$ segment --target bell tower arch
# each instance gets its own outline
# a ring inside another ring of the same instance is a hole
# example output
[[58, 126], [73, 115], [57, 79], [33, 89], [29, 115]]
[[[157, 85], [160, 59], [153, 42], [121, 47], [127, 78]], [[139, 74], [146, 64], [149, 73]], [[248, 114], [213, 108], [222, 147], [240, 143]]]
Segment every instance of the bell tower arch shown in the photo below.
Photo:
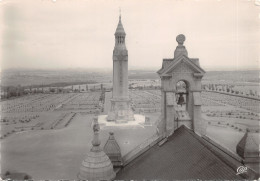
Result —
[[195, 132], [200, 135], [204, 135], [206, 128], [201, 116], [201, 80], [205, 73], [205, 71], [201, 68], [199, 63], [199, 59], [195, 58], [189, 58], [187, 50], [183, 44], [185, 40], [185, 36], [181, 34], [176, 37], [178, 44], [175, 50], [173, 59], [163, 59], [162, 68], [157, 72], [161, 79], [161, 103], [162, 105], [161, 120], [158, 126], [159, 132], [163, 137], [171, 135], [176, 129], [182, 125], [184, 125]]

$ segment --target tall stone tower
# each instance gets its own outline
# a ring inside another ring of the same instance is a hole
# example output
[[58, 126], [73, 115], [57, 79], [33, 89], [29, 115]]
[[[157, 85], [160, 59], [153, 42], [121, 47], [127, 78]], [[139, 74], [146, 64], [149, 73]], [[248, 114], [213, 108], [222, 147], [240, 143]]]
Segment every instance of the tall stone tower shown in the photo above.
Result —
[[113, 53], [113, 89], [111, 103], [111, 108], [108, 114], [107, 120], [110, 121], [114, 121], [117, 123], [122, 123], [134, 120], [134, 116], [132, 111], [131, 108], [130, 101], [128, 93], [128, 51], [125, 44], [125, 38], [126, 34], [123, 27], [121, 20], [121, 14], [119, 17], [119, 21], [115, 34], [115, 45]]

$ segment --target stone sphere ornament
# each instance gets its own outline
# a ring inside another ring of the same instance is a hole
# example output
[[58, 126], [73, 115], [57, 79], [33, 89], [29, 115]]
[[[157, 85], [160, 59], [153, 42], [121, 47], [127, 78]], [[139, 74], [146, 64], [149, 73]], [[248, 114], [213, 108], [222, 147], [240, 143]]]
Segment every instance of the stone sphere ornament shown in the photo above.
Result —
[[181, 34], [176, 37], [176, 41], [177, 41], [179, 45], [183, 45], [183, 44], [185, 40], [185, 36], [182, 34]]

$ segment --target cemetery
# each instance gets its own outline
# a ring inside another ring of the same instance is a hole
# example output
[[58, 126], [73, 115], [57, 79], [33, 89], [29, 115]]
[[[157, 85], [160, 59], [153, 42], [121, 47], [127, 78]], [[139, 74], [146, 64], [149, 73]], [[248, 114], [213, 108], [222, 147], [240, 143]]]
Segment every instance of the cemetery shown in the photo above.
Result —
[[137, 113], [147, 113], [160, 112], [161, 110], [161, 105], [160, 107], [161, 102], [160, 91], [155, 90], [151, 90], [139, 91], [134, 90], [130, 92], [130, 97], [132, 100], [132, 106], [133, 110]]
[[101, 92], [90, 92], [88, 93], [77, 93], [55, 94], [38, 94], [28, 95], [14, 99], [3, 101], [1, 103], [2, 108], [1, 127], [1, 133], [0, 140], [4, 139], [12, 135], [22, 132], [39, 130], [38, 131], [54, 129], [60, 129], [68, 126], [77, 112], [83, 112], [87, 114], [92, 114], [102, 107], [102, 103], [100, 100]]
[[250, 99], [242, 97], [230, 95], [216, 93], [214, 92], [203, 92], [202, 97], [207, 99], [211, 99], [211, 100], [216, 102], [222, 104], [232, 105], [233, 106], [242, 108], [247, 110], [252, 111], [256, 113], [259, 113], [260, 105], [260, 101], [256, 99]]
[[[3, 101], [1, 103], [3, 116], [1, 118], [1, 125], [2, 127], [0, 139], [4, 139], [19, 132], [36, 130], [59, 129], [69, 125], [68, 120], [72, 120], [75, 113], [80, 112], [86, 114], [93, 114], [98, 110], [102, 111], [104, 106], [104, 102], [109, 100], [109, 98], [105, 98], [105, 94], [98, 90], [96, 91], [92, 91], [77, 93], [47, 94], [36, 94], [28, 95], [14, 99]], [[260, 101], [239, 97], [220, 94], [215, 92], [203, 91], [202, 94], [202, 112], [211, 123], [211, 125], [223, 125], [224, 127], [231, 126], [235, 122], [239, 122], [238, 126], [234, 126], [234, 130], [239, 131], [245, 131], [245, 127], [240, 124], [246, 124], [251, 121], [255, 122], [259, 122], [259, 113]], [[132, 101], [132, 108], [135, 114], [143, 114], [148, 116], [154, 124], [161, 110], [161, 90], [152, 89], [150, 90], [130, 90], [129, 94]], [[252, 128], [252, 131], [259, 131], [257, 130]]]
[[58, 110], [78, 110], [91, 113], [94, 113], [96, 109], [100, 109], [102, 102], [100, 101], [101, 99], [101, 92], [85, 92], [83, 93], [78, 93], [77, 96], [63, 104], [61, 106]]

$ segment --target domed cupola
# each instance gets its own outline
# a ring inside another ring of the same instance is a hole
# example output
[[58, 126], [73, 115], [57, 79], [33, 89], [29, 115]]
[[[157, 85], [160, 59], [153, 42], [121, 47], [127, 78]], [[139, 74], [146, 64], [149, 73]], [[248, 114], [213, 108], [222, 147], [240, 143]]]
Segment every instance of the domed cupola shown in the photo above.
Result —
[[99, 132], [100, 127], [99, 126], [97, 118], [94, 118], [94, 126], [93, 124], [94, 137], [92, 141], [93, 146], [90, 151], [82, 162], [82, 164], [80, 168], [79, 179], [84, 180], [92, 181], [103, 180], [110, 181], [114, 179], [115, 177], [115, 173], [113, 169], [113, 166], [110, 159], [100, 147]]

